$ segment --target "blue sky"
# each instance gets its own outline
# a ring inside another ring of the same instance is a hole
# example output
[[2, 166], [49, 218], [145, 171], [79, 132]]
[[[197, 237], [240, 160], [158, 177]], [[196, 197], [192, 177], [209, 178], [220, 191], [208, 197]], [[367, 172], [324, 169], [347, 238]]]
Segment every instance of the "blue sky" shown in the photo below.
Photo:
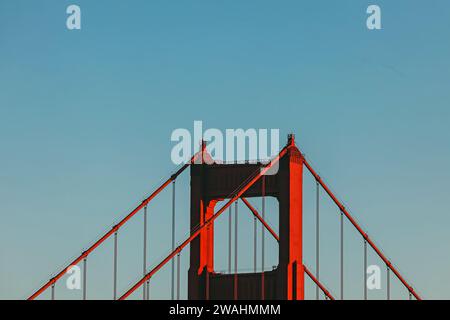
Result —
[[[0, 213], [0, 299], [24, 298], [122, 217], [176, 168], [170, 161], [170, 133], [177, 128], [192, 128], [194, 120], [201, 120], [208, 128], [279, 128], [283, 141], [286, 133], [295, 132], [299, 146], [371, 235], [425, 298], [448, 298], [450, 258], [448, 254], [450, 216], [448, 193], [450, 150], [449, 110], [450, 94], [450, 45], [448, 41], [450, 26], [450, 3], [446, 1], [261, 1], [42, 1], [1, 0], [0, 5]], [[137, 217], [123, 233], [120, 244], [119, 293], [123, 291], [141, 275], [141, 217]], [[166, 192], [151, 206], [150, 262], [155, 263], [170, 247], [170, 192]], [[336, 243], [338, 216], [335, 208], [325, 203], [323, 215], [324, 227], [322, 275], [324, 281], [333, 291], [338, 292]], [[89, 261], [89, 293], [91, 297], [111, 298], [111, 242]], [[349, 268], [346, 272], [348, 297], [361, 297], [361, 240], [355, 236], [348, 239]], [[305, 263], [313, 265], [314, 215], [312, 181], [305, 182]], [[177, 201], [179, 224], [177, 239], [181, 240], [188, 231], [188, 175], [181, 179]], [[383, 30], [370, 32], [365, 25], [367, 6], [373, 2], [381, 6]], [[82, 31], [66, 30], [66, 6], [77, 3], [82, 9]], [[167, 268], [154, 280], [154, 297], [169, 298], [168, 283], [170, 274]], [[56, 289], [60, 297], [75, 298], [81, 293], [65, 292], [62, 285]], [[187, 269], [188, 255], [183, 254], [182, 266]], [[398, 297], [406, 297], [406, 293], [396, 289]], [[383, 297], [382, 293], [371, 293], [375, 297]], [[371, 256], [371, 263], [381, 263]]]

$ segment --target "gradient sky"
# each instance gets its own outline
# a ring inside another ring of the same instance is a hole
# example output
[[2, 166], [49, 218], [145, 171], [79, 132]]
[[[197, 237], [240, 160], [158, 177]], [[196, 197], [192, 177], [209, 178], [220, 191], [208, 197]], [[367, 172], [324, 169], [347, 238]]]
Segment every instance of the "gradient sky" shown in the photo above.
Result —
[[[295, 132], [299, 146], [363, 226], [424, 298], [450, 298], [449, 209], [450, 117], [450, 4], [447, 0], [347, 1], [174, 1], [0, 0], [0, 299], [23, 299], [118, 221], [176, 168], [170, 161], [170, 133], [177, 128], [192, 128], [194, 120], [202, 120], [207, 128], [280, 128], [283, 145], [286, 133]], [[119, 293], [123, 292], [142, 274], [142, 217], [138, 217], [119, 234]], [[338, 293], [338, 211], [327, 202], [323, 206], [322, 279], [332, 292]], [[170, 248], [170, 192], [166, 191], [150, 208], [150, 261], [153, 266]], [[112, 298], [111, 240], [89, 260], [89, 298]], [[362, 298], [362, 240], [348, 231], [346, 238], [348, 262], [346, 291], [348, 297]], [[305, 263], [314, 267], [314, 227], [313, 184], [310, 178], [305, 184]], [[177, 191], [178, 241], [188, 232], [188, 175], [182, 177]], [[383, 31], [369, 31], [365, 25], [367, 5], [374, 3], [382, 7]], [[66, 7], [74, 2], [82, 9], [82, 31], [66, 30]], [[169, 267], [154, 279], [153, 297], [169, 298]], [[58, 298], [78, 298], [81, 292], [66, 292], [63, 282], [57, 286]], [[408, 297], [398, 286], [393, 289], [396, 298]], [[188, 254], [182, 253], [183, 273], [187, 270]], [[382, 298], [385, 292], [370, 292], [371, 297]], [[269, 243], [269, 260], [276, 256]], [[383, 265], [371, 254], [369, 262]], [[227, 264], [218, 256], [219, 269]], [[185, 298], [185, 279], [181, 290]]]

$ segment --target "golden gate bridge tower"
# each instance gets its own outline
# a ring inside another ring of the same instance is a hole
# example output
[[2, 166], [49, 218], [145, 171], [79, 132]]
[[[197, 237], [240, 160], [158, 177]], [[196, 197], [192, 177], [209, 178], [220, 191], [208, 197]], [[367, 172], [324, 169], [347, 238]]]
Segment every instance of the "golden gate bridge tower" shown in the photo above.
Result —
[[[277, 167], [277, 170], [264, 175], [241, 195], [241, 199], [270, 196], [277, 198], [279, 205], [279, 250], [278, 267], [272, 271], [256, 273], [246, 273], [222, 274], [214, 272], [214, 223], [210, 224], [190, 245], [190, 265], [188, 279], [188, 299], [304, 299], [304, 274], [302, 258], [302, 186], [303, 168], [302, 157], [294, 142], [294, 137], [290, 134], [288, 144], [289, 148]], [[236, 187], [261, 168], [261, 163], [225, 164], [204, 164], [191, 166], [191, 230], [214, 215], [216, 204], [234, 194]], [[244, 202], [251, 206], [248, 201]]]
[[[359, 235], [364, 249], [363, 254], [364, 280], [362, 290], [364, 299], [368, 299], [367, 276], [368, 248], [370, 247], [386, 267], [386, 298], [391, 299], [390, 283], [392, 273], [405, 289], [410, 299], [421, 299], [417, 292], [405, 279], [394, 265], [361, 227], [314, 169], [295, 144], [294, 135], [290, 134], [286, 145], [269, 162], [221, 163], [214, 161], [208, 153], [204, 141], [199, 151], [191, 159], [168, 178], [134, 209], [63, 269], [59, 271], [30, 296], [30, 300], [36, 299], [49, 289], [51, 299], [55, 299], [56, 284], [74, 265], [83, 264], [83, 299], [87, 299], [87, 259], [109, 239], [113, 240], [112, 278], [113, 286], [112, 298], [121, 300], [129, 298], [141, 288], [143, 300], [149, 299], [150, 280], [168, 263], [172, 261], [172, 299], [174, 299], [174, 262], [177, 261], [177, 294], [176, 298], [180, 298], [180, 254], [186, 247], [190, 247], [189, 260], [187, 298], [195, 300], [223, 299], [268, 300], [303, 300], [305, 296], [305, 274], [309, 277], [316, 286], [316, 296], [318, 300], [320, 290], [326, 298], [333, 300], [337, 297], [319, 280], [319, 189], [331, 199], [340, 212], [340, 271], [339, 298], [344, 300], [344, 222], [348, 223]], [[239, 201], [243, 202], [262, 226], [262, 232], [268, 231], [278, 242], [278, 265], [271, 271], [264, 270], [264, 232], [262, 237], [261, 272], [257, 272], [255, 263], [254, 272], [246, 273], [238, 272], [237, 257], [237, 222]], [[118, 252], [117, 247], [118, 235], [130, 219], [143, 212], [144, 223], [143, 246], [143, 270], [141, 278], [124, 292], [119, 294], [117, 284]], [[147, 206], [169, 185], [173, 185], [172, 198], [172, 248], [169, 254], [155, 265], [149, 266], [147, 262]], [[311, 272], [306, 266], [303, 260], [303, 176], [305, 167], [316, 181], [316, 258], [315, 273]], [[216, 272], [214, 262], [214, 228], [216, 219], [228, 210], [230, 219], [234, 208], [235, 214], [235, 246], [234, 271], [231, 265], [231, 223], [229, 223], [229, 273]], [[190, 167], [190, 234], [175, 247], [174, 235], [175, 215], [175, 180]], [[274, 197], [278, 202], [278, 213], [279, 229], [277, 234], [265, 220], [265, 197]], [[262, 198], [261, 214], [253, 207], [247, 198]]]

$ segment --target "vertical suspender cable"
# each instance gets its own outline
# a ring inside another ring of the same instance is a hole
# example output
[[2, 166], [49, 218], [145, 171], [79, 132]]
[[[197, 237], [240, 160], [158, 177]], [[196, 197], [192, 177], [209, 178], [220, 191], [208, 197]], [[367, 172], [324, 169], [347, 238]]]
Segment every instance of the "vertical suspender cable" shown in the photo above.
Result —
[[115, 231], [114, 236], [114, 243], [113, 262], [113, 297], [115, 301], [117, 298], [117, 266], [118, 258], [117, 260], [118, 238], [118, 233], [119, 232]]
[[[320, 268], [319, 253], [320, 255], [319, 246], [320, 235], [319, 233], [320, 229], [319, 228], [319, 220], [320, 222], [319, 215], [319, 194], [320, 190], [319, 187], [319, 183], [316, 179], [316, 277], [317, 281], [321, 281], [319, 276], [320, 272]], [[319, 288], [320, 287], [316, 286], [316, 300], [319, 300]]]
[[53, 283], [51, 287], [51, 300], [55, 300], [55, 283]]
[[343, 213], [341, 210], [340, 225], [340, 288], [341, 300], [344, 300], [344, 224]]
[[231, 274], [232, 270], [232, 228], [232, 208], [230, 205], [229, 212], [229, 217], [228, 222], [229, 226], [228, 231], [228, 273]]
[[147, 287], [146, 299], [149, 300], [150, 300], [150, 280], [147, 280], [147, 285], [146, 289]]
[[255, 216], [254, 219], [254, 226], [253, 230], [254, 236], [254, 256], [253, 254], [254, 273], [258, 272], [257, 271], [257, 220]]
[[387, 268], [387, 300], [390, 300], [390, 269], [388, 265]]
[[[261, 277], [261, 300], [265, 300], [265, 268], [265, 227], [263, 224], [262, 226], [261, 233], [262, 231], [261, 240], [261, 270], [262, 268]], [[261, 193], [262, 197], [262, 220], [265, 221], [265, 181], [266, 183], [265, 175], [263, 175], [261, 179], [262, 187]]]
[[410, 291], [409, 292], [409, 300], [412, 300], [412, 295]]
[[[146, 283], [146, 300], [150, 300], [150, 279], [148, 279]], [[146, 228], [148, 229], [148, 218], [147, 216], [146, 226], [147, 226]], [[146, 250], [146, 258], [147, 256], [148, 250]], [[147, 239], [149, 238], [147, 235]], [[147, 240], [146, 243], [148, 242]], [[147, 263], [147, 258], [146, 261]]]
[[237, 273], [238, 267], [238, 203], [236, 200], [235, 205], [235, 233], [234, 254], [234, 300], [238, 300], [238, 277]]
[[210, 251], [211, 247], [210, 238], [210, 225], [206, 225], [206, 260], [207, 266], [205, 270], [205, 300], [209, 300], [210, 290], [210, 276], [209, 271]]
[[368, 240], [364, 239], [364, 300], [367, 300], [367, 241]]
[[[147, 206], [145, 206], [144, 209], [144, 215], [143, 213], [144, 218], [143, 243], [143, 276], [145, 276], [147, 267]], [[143, 288], [143, 300], [146, 300], [146, 283], [144, 283]]]
[[84, 261], [83, 281], [83, 300], [86, 300], [87, 298], [87, 258], [85, 257], [83, 261]]
[[180, 300], [180, 253], [178, 253], [177, 256], [177, 300]]
[[[172, 251], [175, 250], [175, 179], [172, 184], [173, 188], [172, 189]], [[174, 281], [175, 273], [174, 275], [175, 267], [175, 262], [172, 258], [171, 265], [171, 299], [174, 300], [174, 287], [175, 283]]]
[[206, 227], [206, 258], [205, 279], [205, 300], [209, 300], [210, 294], [210, 274], [209, 270], [210, 264], [211, 255], [211, 246], [214, 245], [210, 242], [213, 240], [211, 236], [210, 238], [211, 232], [211, 228], [212, 228], [210, 224], [209, 223]]

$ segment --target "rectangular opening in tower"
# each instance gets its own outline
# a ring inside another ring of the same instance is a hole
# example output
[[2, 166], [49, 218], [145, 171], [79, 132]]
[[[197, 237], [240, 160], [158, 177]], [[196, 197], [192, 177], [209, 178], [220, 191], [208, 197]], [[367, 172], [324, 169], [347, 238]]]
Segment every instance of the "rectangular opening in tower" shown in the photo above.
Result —
[[[259, 273], [263, 271], [271, 271], [277, 268], [279, 259], [279, 248], [277, 239], [273, 235], [254, 214], [254, 213], [241, 198], [238, 202], [237, 213], [237, 227], [236, 224], [236, 208], [235, 203], [215, 222], [214, 229], [214, 271], [217, 273], [226, 274], [243, 273]], [[263, 197], [244, 198], [257, 213], [263, 219], [277, 237], [279, 230], [279, 205], [278, 201], [275, 197], [265, 196], [263, 205]], [[217, 208], [219, 208], [230, 199], [225, 199], [217, 204]], [[237, 247], [236, 244], [236, 226], [237, 228]]]

